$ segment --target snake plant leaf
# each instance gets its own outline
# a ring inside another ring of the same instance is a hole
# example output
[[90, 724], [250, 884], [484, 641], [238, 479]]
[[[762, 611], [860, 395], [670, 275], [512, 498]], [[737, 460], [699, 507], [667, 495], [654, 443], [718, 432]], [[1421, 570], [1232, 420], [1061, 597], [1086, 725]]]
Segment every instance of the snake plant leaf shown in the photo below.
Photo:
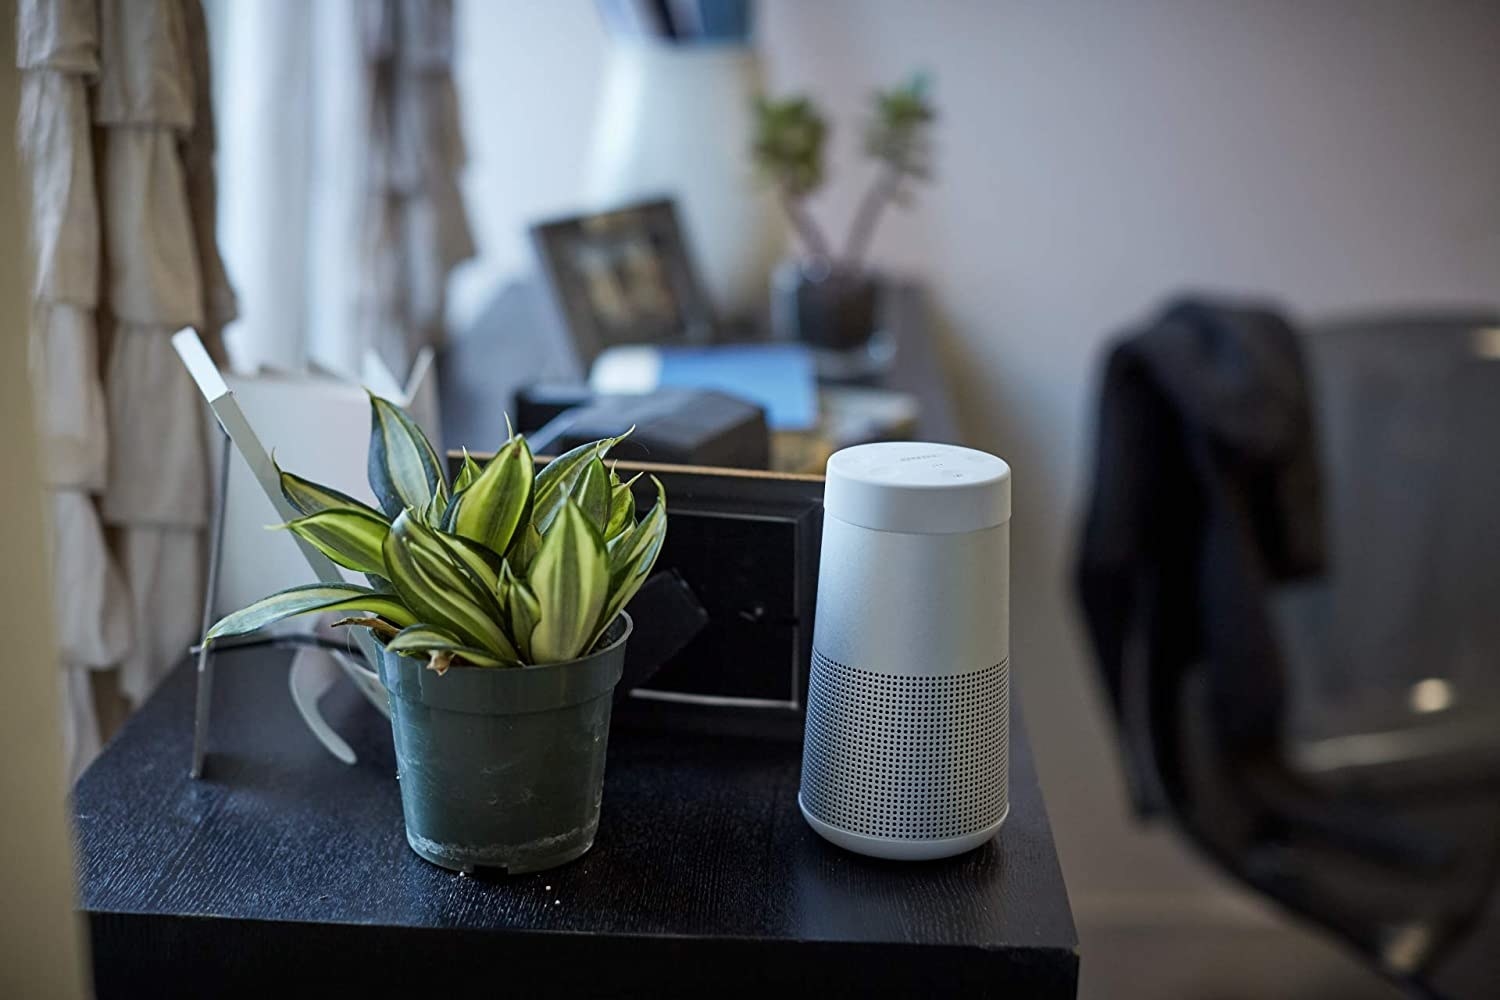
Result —
[[634, 559], [639, 550], [649, 546], [652, 533], [659, 532], [664, 536], [666, 524], [666, 502], [664, 486], [653, 476], [652, 481], [656, 488], [657, 499], [654, 505], [640, 521], [608, 543], [609, 559], [612, 577], [617, 570]]
[[451, 554], [489, 591], [494, 592], [498, 586], [500, 569], [504, 559], [498, 554], [480, 544], [460, 536], [441, 531], [434, 531], [433, 538], [446, 547]]
[[454, 493], [449, 499], [436, 526], [440, 531], [452, 533], [452, 526], [462, 494]]
[[404, 629], [386, 644], [387, 651], [407, 655], [431, 655], [435, 653], [446, 653], [459, 658], [474, 666], [487, 667], [520, 666], [516, 660], [496, 656], [486, 651], [466, 644], [450, 631], [425, 624], [415, 624]]
[[657, 489], [658, 499], [646, 516], [634, 528], [623, 534], [609, 552], [609, 597], [601, 613], [598, 629], [590, 641], [592, 645], [639, 589], [649, 575], [659, 555], [666, 533], [667, 524], [665, 491], [660, 482], [652, 477]]
[[585, 474], [592, 459], [603, 457], [612, 447], [631, 433], [632, 429], [617, 437], [602, 439], [576, 447], [549, 462], [535, 477], [532, 521], [544, 535], [578, 480]]
[[296, 519], [281, 526], [304, 539], [340, 566], [362, 573], [380, 575], [385, 573], [382, 545], [390, 527], [385, 518], [366, 508], [349, 507], [327, 509]]
[[616, 482], [612, 487], [611, 495], [610, 516], [604, 532], [606, 543], [610, 542], [635, 524], [636, 503], [631, 487], [640, 474], [626, 482]]
[[435, 494], [431, 500], [421, 508], [415, 510], [416, 517], [424, 524], [433, 528], [439, 528], [443, 520], [449, 501], [445, 495]]
[[340, 619], [331, 623], [331, 627], [362, 626], [370, 629], [383, 639], [390, 639], [399, 633], [400, 629], [383, 619], [376, 617], [352, 616]]
[[280, 489], [285, 500], [300, 514], [309, 515], [325, 510], [348, 508], [365, 511], [376, 516], [381, 516], [370, 506], [340, 491], [311, 481], [281, 469], [276, 463], [273, 455], [273, 464], [278, 474]]
[[364, 611], [403, 628], [416, 623], [417, 617], [397, 598], [354, 585], [318, 583], [290, 588], [256, 602], [223, 618], [212, 627], [205, 637], [205, 642], [224, 637], [249, 633], [293, 616], [315, 612], [348, 611]]
[[425, 435], [412, 419], [398, 407], [370, 393], [372, 413], [367, 469], [370, 486], [387, 516], [396, 518], [409, 508], [424, 511], [437, 495], [443, 497], [442, 504], [446, 505], [447, 491], [439, 458]]
[[453, 533], [483, 545], [497, 553], [506, 553], [515, 537], [517, 527], [530, 518], [535, 469], [531, 452], [523, 437], [515, 437], [494, 456], [463, 493], [456, 498], [450, 524]]
[[526, 574], [540, 549], [542, 542], [542, 536], [533, 522], [528, 522], [521, 526], [510, 550], [506, 555], [506, 560], [518, 574]]
[[394, 522], [384, 544], [384, 554], [388, 578], [405, 604], [425, 622], [452, 632], [465, 645], [482, 649], [501, 659], [518, 660], [517, 654], [499, 623], [499, 609], [491, 591], [454, 556], [433, 530], [422, 524], [408, 512], [403, 512]]
[[609, 565], [602, 535], [571, 497], [566, 496], [554, 523], [544, 535], [541, 546], [529, 570], [528, 581], [540, 605], [540, 618], [531, 633], [531, 662], [539, 664], [569, 661], [582, 654], [597, 632], [598, 620], [608, 598], [609, 584]]
[[511, 635], [523, 662], [532, 662], [531, 637], [541, 617], [541, 605], [535, 594], [525, 582], [515, 576], [507, 561], [501, 571], [499, 594], [509, 622]]
[[502, 559], [501, 567], [498, 573], [494, 590], [496, 600], [502, 612], [502, 618], [509, 633], [509, 616], [507, 610], [509, 589], [519, 578], [512, 569], [508, 559]]
[[453, 489], [454, 499], [471, 485], [474, 480], [480, 475], [482, 468], [472, 457], [464, 447], [462, 453], [463, 457], [460, 470], [454, 480]]
[[609, 472], [600, 458], [596, 457], [587, 463], [584, 473], [572, 491], [572, 495], [590, 521], [601, 533], [605, 532], [610, 519], [612, 500]]

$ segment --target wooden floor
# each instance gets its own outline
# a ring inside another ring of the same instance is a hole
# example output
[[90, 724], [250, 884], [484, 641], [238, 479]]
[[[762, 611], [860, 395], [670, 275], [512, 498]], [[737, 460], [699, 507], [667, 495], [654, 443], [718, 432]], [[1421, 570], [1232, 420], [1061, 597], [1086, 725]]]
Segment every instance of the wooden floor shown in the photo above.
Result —
[[1171, 921], [1134, 923], [1086, 923], [1080, 918], [1081, 973], [1080, 1000], [1366, 1000], [1400, 1000], [1401, 993], [1333, 945], [1299, 928], [1278, 925], [1208, 924]]

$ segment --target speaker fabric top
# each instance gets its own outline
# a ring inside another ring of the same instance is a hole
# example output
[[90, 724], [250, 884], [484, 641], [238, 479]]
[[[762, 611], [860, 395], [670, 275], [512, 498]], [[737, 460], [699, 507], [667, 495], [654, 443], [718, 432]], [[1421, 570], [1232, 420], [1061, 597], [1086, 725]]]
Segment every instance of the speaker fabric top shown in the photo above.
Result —
[[922, 534], [950, 534], [982, 530], [1010, 520], [1010, 467], [1002, 459], [981, 451], [952, 445], [917, 442], [883, 442], [846, 448], [831, 456], [826, 468], [825, 513], [848, 523], [875, 530]]

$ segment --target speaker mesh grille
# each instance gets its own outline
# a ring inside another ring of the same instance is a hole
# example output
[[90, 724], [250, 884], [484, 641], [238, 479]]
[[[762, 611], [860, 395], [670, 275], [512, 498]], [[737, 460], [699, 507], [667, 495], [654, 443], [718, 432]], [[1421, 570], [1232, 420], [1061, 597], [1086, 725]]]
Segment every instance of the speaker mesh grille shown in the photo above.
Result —
[[916, 677], [873, 673], [830, 660], [814, 650], [810, 680], [801, 788], [804, 806], [823, 822], [860, 835], [898, 839], [941, 839], [975, 833], [1003, 819], [1008, 796], [1008, 661], [968, 674]]

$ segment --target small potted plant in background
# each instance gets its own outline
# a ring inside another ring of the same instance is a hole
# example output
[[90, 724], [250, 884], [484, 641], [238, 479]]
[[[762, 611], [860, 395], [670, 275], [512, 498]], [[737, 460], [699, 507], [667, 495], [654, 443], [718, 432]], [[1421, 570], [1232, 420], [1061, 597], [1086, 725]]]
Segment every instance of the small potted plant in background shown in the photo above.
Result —
[[538, 871], [577, 858], [591, 847], [598, 821], [613, 690], [620, 678], [631, 622], [623, 608], [650, 572], [666, 534], [665, 494], [657, 481], [655, 505], [638, 520], [633, 490], [603, 461], [618, 437], [574, 448], [537, 471], [525, 439], [515, 434], [482, 466], [467, 454], [451, 485], [426, 435], [399, 408], [373, 395], [368, 477], [380, 509], [282, 470], [283, 496], [302, 516], [284, 526], [350, 570], [366, 575], [370, 586], [314, 584], [277, 593], [224, 618], [209, 631], [207, 640], [250, 632], [295, 615], [343, 611], [339, 625], [369, 628], [380, 646], [378, 671], [389, 696], [408, 843], [418, 855], [449, 869], [502, 868], [512, 872]]
[[[876, 162], [879, 171], [859, 203], [844, 245], [835, 249], [809, 211], [806, 202], [824, 183], [824, 150], [829, 129], [826, 119], [806, 95], [777, 100], [761, 97], [757, 102], [752, 156], [760, 173], [772, 185], [803, 250], [803, 256], [783, 262], [772, 282], [772, 321], [778, 336], [802, 341], [819, 351], [820, 368], [827, 374], [840, 374], [840, 356], [856, 355], [868, 347], [877, 327], [878, 279], [866, 269], [866, 257], [877, 225], [887, 205], [907, 203], [912, 183], [930, 178], [930, 127], [935, 118], [925, 78], [919, 74], [901, 86], [874, 94], [872, 113], [864, 126], [863, 151]], [[845, 357], [842, 366], [855, 365], [847, 374], [858, 374], [858, 360]]]

